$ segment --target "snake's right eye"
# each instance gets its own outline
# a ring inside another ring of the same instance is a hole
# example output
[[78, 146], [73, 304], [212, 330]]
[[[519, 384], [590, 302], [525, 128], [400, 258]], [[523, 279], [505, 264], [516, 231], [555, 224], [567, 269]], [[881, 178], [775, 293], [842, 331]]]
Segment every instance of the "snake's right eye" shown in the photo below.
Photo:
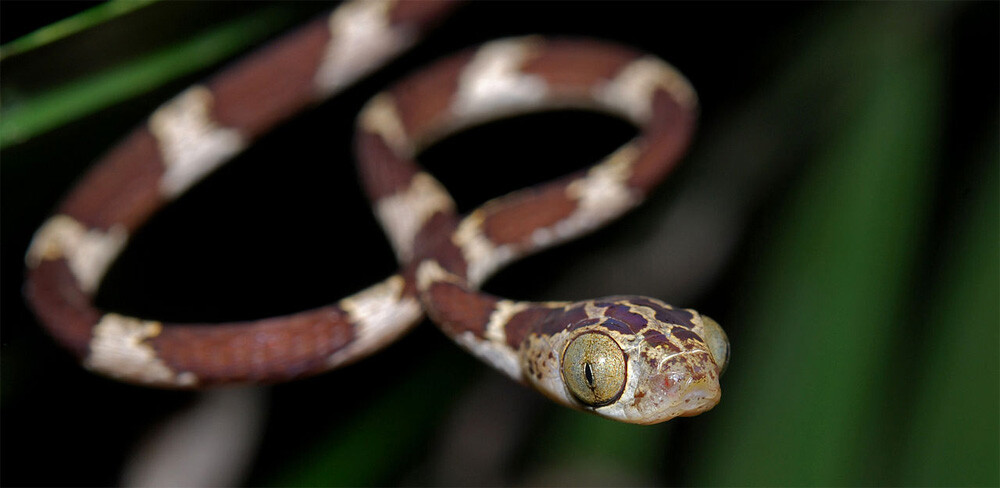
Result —
[[573, 396], [583, 404], [593, 407], [609, 405], [618, 399], [624, 390], [626, 378], [626, 363], [625, 354], [614, 339], [600, 332], [586, 332], [570, 341], [563, 353], [561, 364], [561, 373], [565, 383]]

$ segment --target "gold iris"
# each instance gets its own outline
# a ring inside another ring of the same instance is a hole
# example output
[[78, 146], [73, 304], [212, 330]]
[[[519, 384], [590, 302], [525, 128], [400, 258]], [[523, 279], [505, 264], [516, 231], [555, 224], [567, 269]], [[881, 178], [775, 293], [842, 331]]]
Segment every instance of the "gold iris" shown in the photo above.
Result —
[[569, 341], [563, 353], [561, 364], [561, 374], [572, 395], [583, 404], [593, 407], [605, 406], [617, 400], [623, 392], [626, 380], [626, 364], [625, 355], [615, 340], [605, 334], [598, 332], [586, 332]]

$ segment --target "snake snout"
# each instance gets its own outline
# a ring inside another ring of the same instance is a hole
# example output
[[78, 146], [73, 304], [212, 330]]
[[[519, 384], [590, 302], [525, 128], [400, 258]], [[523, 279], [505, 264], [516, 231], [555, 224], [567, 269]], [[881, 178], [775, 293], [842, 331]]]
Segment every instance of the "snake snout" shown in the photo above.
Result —
[[716, 405], [721, 397], [721, 390], [718, 379], [718, 369], [714, 361], [712, 354], [706, 351], [695, 351], [676, 355], [661, 365], [662, 393], [669, 407], [669, 413], [671, 417], [696, 415], [710, 409]]

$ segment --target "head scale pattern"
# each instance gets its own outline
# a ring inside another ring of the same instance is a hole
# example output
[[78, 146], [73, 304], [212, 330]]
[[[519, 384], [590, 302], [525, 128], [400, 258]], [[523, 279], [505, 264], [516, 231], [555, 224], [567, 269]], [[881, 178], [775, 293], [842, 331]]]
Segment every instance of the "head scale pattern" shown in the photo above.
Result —
[[[721, 397], [719, 378], [728, 360], [728, 340], [718, 324], [694, 311], [676, 309], [658, 300], [644, 297], [612, 297], [560, 306], [558, 311], [525, 335], [518, 348], [526, 381], [553, 399], [566, 405], [620, 421], [645, 424], [658, 423], [675, 417], [696, 415], [714, 407]], [[552, 324], [562, 319], [563, 327], [557, 330]]]

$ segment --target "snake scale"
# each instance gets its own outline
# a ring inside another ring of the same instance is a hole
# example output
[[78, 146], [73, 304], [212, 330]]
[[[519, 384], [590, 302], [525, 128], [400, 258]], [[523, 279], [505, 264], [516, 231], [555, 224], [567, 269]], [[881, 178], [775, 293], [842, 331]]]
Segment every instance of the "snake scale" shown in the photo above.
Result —
[[[458, 344], [493, 367], [562, 404], [624, 422], [648, 424], [707, 411], [720, 401], [719, 378], [729, 359], [729, 342], [718, 324], [704, 315], [647, 297], [617, 296], [570, 302], [524, 302], [490, 295], [477, 290], [488, 277], [513, 260], [594, 230], [634, 207], [670, 172], [687, 147], [695, 125], [698, 99], [689, 84], [673, 67], [652, 56], [605, 41], [527, 37], [497, 40], [433, 63], [372, 98], [357, 117], [355, 148], [362, 185], [401, 265], [399, 273], [333, 304], [281, 317], [220, 324], [168, 324], [96, 309], [92, 299], [107, 269], [126, 246], [130, 235], [156, 212], [281, 121], [340, 90], [403, 51], [453, 7], [452, 2], [351, 1], [165, 103], [94, 165], [38, 230], [27, 252], [26, 298], [44, 326], [90, 370], [128, 382], [164, 388], [196, 388], [244, 382], [274, 383], [323, 372], [363, 358], [399, 338], [426, 315]], [[513, 115], [562, 108], [596, 110], [624, 118], [640, 128], [638, 136], [595, 165], [572, 174], [492, 200], [461, 217], [448, 191], [414, 159], [432, 143], [470, 126]]]

